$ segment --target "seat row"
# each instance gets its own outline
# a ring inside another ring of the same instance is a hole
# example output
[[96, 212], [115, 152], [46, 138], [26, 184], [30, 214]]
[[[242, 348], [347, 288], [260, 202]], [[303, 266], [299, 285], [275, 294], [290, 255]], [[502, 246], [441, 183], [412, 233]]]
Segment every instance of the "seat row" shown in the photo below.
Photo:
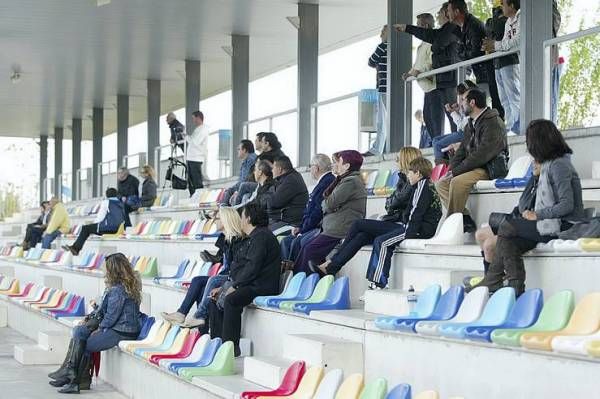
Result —
[[216, 237], [221, 233], [217, 231], [217, 225], [213, 219], [198, 219], [196, 220], [158, 220], [139, 222], [129, 231], [125, 234], [120, 236], [121, 238], [132, 239], [160, 239], [164, 240], [177, 239], [183, 239], [200, 240], [211, 237]]
[[100, 208], [100, 203], [98, 202], [93, 204], [88, 204], [68, 206], [66, 208], [68, 215], [72, 217], [79, 217], [92, 215], [96, 215]]
[[24, 253], [23, 249], [21, 246], [13, 245], [7, 245], [0, 248], [0, 259], [5, 258], [15, 258], [22, 257]]
[[158, 276], [158, 261], [156, 257], [140, 256], [127, 256], [129, 261], [134, 270], [138, 272], [142, 278], [154, 278]]
[[160, 276], [154, 277], [153, 282], [158, 285], [163, 285], [172, 287], [183, 288], [189, 287], [192, 279], [197, 276], [206, 276], [211, 277], [219, 274], [222, 268], [222, 264], [218, 263], [204, 262], [200, 260], [189, 259], [185, 259], [180, 262], [174, 275], [168, 276]]
[[380, 317], [375, 320], [376, 327], [385, 330], [393, 330], [454, 339], [463, 339], [537, 350], [559, 352], [600, 357], [600, 293], [591, 293], [583, 297], [575, 307], [574, 292], [567, 290], [556, 293], [544, 304], [542, 289], [527, 290], [516, 301], [513, 288], [507, 287], [500, 289], [489, 298], [487, 287], [478, 287], [465, 296], [462, 287], [456, 286], [450, 288], [442, 296], [440, 286], [432, 284], [418, 298], [414, 310], [406, 315], [395, 317]]
[[536, 253], [573, 253], [573, 254], [589, 252], [600, 252], [600, 238], [581, 238], [576, 240], [566, 240], [556, 239], [546, 243], [541, 243], [537, 245], [534, 251]]
[[380, 170], [365, 170], [360, 173], [369, 195], [373, 196], [388, 196], [394, 191], [399, 179], [399, 176], [396, 170], [391, 170], [384, 169]]

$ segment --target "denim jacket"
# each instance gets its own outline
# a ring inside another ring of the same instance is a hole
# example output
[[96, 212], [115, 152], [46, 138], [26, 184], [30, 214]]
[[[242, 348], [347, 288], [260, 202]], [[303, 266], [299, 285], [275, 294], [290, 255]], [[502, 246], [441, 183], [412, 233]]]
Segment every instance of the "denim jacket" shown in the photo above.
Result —
[[101, 322], [98, 328], [105, 329], [112, 329], [118, 332], [129, 333], [137, 333], [141, 329], [139, 315], [140, 314], [139, 305], [131, 298], [127, 294], [123, 285], [119, 284], [111, 287], [106, 291], [102, 301], [101, 310], [103, 317]]

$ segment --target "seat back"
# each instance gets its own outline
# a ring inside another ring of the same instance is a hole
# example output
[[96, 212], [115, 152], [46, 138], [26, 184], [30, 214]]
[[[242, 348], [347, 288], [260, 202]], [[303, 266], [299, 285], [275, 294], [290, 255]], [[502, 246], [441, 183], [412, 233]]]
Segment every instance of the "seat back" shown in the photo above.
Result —
[[455, 317], [450, 321], [460, 323], [465, 322], [471, 322], [477, 319], [480, 315], [482, 310], [486, 304], [489, 296], [488, 293], [489, 291], [487, 287], [483, 286], [474, 289], [465, 297]]
[[314, 399], [334, 399], [337, 391], [340, 386], [342, 382], [343, 376], [343, 371], [340, 369], [333, 369], [328, 372], [324, 377], [319, 385], [318, 389], [313, 398]]
[[441, 226], [435, 236], [431, 241], [434, 242], [446, 244], [454, 244], [459, 245], [463, 243], [463, 236], [464, 232], [463, 227], [463, 213], [454, 213], [446, 218], [443, 222]]
[[311, 296], [316, 289], [316, 287], [319, 281], [319, 276], [316, 272], [308, 276], [303, 282], [297, 296], [296, 295], [295, 299], [300, 300], [305, 300], [311, 297]]
[[365, 184], [365, 187], [370, 195], [373, 193], [373, 189], [378, 175], [378, 171], [374, 170], [368, 175], [367, 180]]
[[387, 170], [381, 170], [379, 171], [376, 179], [375, 180], [373, 188], [374, 188], [374, 191], [382, 189], [384, 189], [386, 186], [387, 181], [390, 174], [390, 169], [385, 169]]
[[298, 399], [307, 398], [312, 398], [318, 387], [323, 377], [324, 371], [323, 367], [317, 366], [313, 366], [308, 369], [304, 375], [298, 387], [298, 388], [290, 398]]
[[524, 292], [517, 300], [514, 305], [512, 310], [505, 323], [505, 327], [516, 328], [526, 328], [532, 325], [537, 320], [543, 305], [543, 293], [541, 289], [532, 289]]
[[407, 384], [400, 384], [395, 387], [387, 394], [386, 399], [412, 399], [411, 385]]
[[304, 272], [300, 272], [293, 276], [288, 282], [283, 291], [281, 295], [283, 297], [292, 298], [297, 296], [301, 288], [303, 283], [306, 278], [306, 274]]
[[591, 334], [600, 329], [600, 292], [596, 292], [585, 295], [579, 302], [575, 308], [568, 324], [563, 331], [564, 335], [580, 335]]
[[321, 302], [325, 300], [332, 286], [334, 281], [334, 277], [332, 275], [328, 275], [321, 278], [317, 284], [311, 296], [306, 302], [312, 303], [316, 303]]
[[386, 379], [382, 378], [377, 378], [377, 379], [365, 385], [365, 386], [360, 396], [360, 399], [384, 399], [386, 395], [387, 391], [387, 383]]
[[430, 319], [435, 320], [447, 320], [455, 316], [464, 298], [464, 288], [461, 286], [452, 286], [441, 296], [433, 312], [430, 317]]
[[335, 399], [358, 399], [364, 385], [364, 379], [362, 374], [357, 374], [351, 375], [344, 380], [336, 394]]
[[279, 387], [280, 390], [284, 390], [287, 392], [295, 392], [306, 371], [306, 365], [304, 361], [296, 361], [289, 366], [285, 374]]
[[438, 284], [434, 284], [429, 286], [417, 297], [417, 301], [415, 305], [414, 313], [420, 318], [426, 318], [430, 316], [433, 312], [440, 297], [441, 292], [441, 288]]
[[222, 344], [221, 338], [217, 337], [218, 338], [211, 339], [206, 346], [199, 361], [200, 364], [205, 365], [209, 365], [213, 360], [218, 350]]
[[529, 331], [555, 331], [564, 328], [567, 324], [573, 312], [574, 306], [574, 293], [570, 290], [565, 290], [557, 293], [550, 297], [542, 309], [538, 319], [534, 325], [527, 330]]
[[530, 155], [525, 155], [516, 159], [511, 165], [509, 169], [508, 173], [505, 178], [506, 180], [510, 179], [521, 178], [527, 177], [528, 173], [530, 170], [532, 163], [532, 159]]
[[349, 309], [350, 305], [349, 278], [346, 276], [342, 276], [336, 280], [331, 286], [324, 301], [325, 302], [331, 304], [337, 304], [340, 308]]
[[432, 182], [436, 182], [442, 178], [448, 171], [450, 167], [446, 164], [440, 163], [434, 167], [432, 171], [431, 178], [430, 178]]
[[145, 339], [148, 335], [152, 327], [155, 323], [155, 317], [147, 317], [144, 322], [137, 339], [140, 340]]
[[487, 303], [479, 319], [474, 323], [484, 325], [500, 325], [505, 322], [515, 303], [515, 292], [513, 287], [504, 287], [494, 293]]

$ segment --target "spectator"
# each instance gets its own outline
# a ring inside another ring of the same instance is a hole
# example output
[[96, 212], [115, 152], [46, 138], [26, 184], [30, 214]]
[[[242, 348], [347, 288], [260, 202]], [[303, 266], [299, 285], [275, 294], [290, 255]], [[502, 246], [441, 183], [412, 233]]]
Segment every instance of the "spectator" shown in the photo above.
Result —
[[280, 269], [281, 259], [278, 241], [268, 228], [268, 215], [258, 204], [250, 203], [243, 208], [242, 219], [242, 230], [248, 238], [242, 248], [238, 250], [238, 262], [232, 263], [228, 281], [221, 287], [211, 292], [211, 297], [218, 300], [210, 302], [209, 307], [210, 329], [211, 337], [219, 337], [224, 341], [233, 341], [236, 356], [240, 355], [239, 341], [241, 334], [241, 316], [245, 307], [251, 303], [256, 296], [274, 295], [279, 292]]
[[[421, 40], [431, 44], [432, 58], [432, 68], [435, 69], [450, 65], [459, 61], [458, 54], [458, 42], [460, 34], [460, 29], [449, 20], [448, 11], [448, 3], [444, 3], [437, 14], [437, 18], [440, 28], [436, 29], [427, 29], [412, 25], [398, 24], [394, 25], [395, 29], [401, 32], [406, 32], [415, 36]], [[428, 128], [432, 138], [442, 135], [443, 131], [445, 104], [453, 102], [456, 96], [456, 90], [455, 90], [457, 78], [455, 70], [436, 74], [436, 89], [431, 92], [431, 110], [433, 116]], [[446, 113], [452, 131], [456, 131], [456, 127], [449, 114], [450, 113]]]
[[464, 105], [465, 114], [471, 118], [465, 128], [463, 141], [450, 162], [448, 173], [436, 183], [436, 188], [448, 215], [455, 213], [463, 213], [464, 228], [466, 232], [475, 232], [476, 224], [465, 207], [470, 191], [477, 181], [499, 178], [505, 176], [490, 176], [488, 170], [491, 166], [495, 166], [497, 161], [503, 161], [506, 168], [508, 149], [504, 124], [500, 118], [497, 110], [491, 109], [486, 106], [486, 94], [478, 89], [471, 89], [465, 96], [466, 101]]
[[139, 180], [134, 176], [129, 173], [129, 169], [125, 167], [120, 167], [117, 173], [117, 188], [119, 196], [125, 204], [126, 213], [129, 213], [139, 208], [141, 204], [139, 194]]
[[360, 175], [360, 171], [363, 161], [361, 154], [351, 149], [333, 154], [333, 172], [336, 178], [330, 186], [324, 191], [322, 204], [323, 216], [321, 232], [301, 249], [294, 267], [294, 273], [303, 272], [309, 273], [316, 272], [317, 266], [323, 262], [325, 258], [340, 242], [346, 235], [354, 221], [365, 218], [367, 194], [364, 183]]
[[289, 261], [294, 262], [300, 249], [304, 245], [318, 234], [323, 215], [321, 204], [323, 200], [323, 194], [326, 188], [336, 179], [331, 170], [331, 160], [326, 154], [316, 154], [313, 158], [310, 165], [310, 175], [317, 183], [309, 196], [304, 212], [301, 225], [294, 228], [289, 236], [285, 237], [281, 240], [281, 250], [283, 262]]
[[[232, 206], [236, 206], [241, 204], [243, 199], [247, 194], [251, 194], [257, 187], [257, 183], [253, 181], [254, 175], [254, 165], [250, 174], [247, 182], [243, 182], [241, 183], [236, 195], [230, 201]], [[263, 139], [265, 132], [260, 132], [256, 134], [254, 144], [255, 151], [261, 153], [264, 151], [263, 144]], [[261, 160], [260, 155], [258, 155], [256, 160]]]
[[379, 288], [385, 288], [388, 284], [392, 256], [396, 245], [409, 238], [426, 239], [434, 236], [441, 216], [441, 205], [429, 179], [432, 169], [431, 162], [424, 158], [419, 157], [412, 160], [408, 168], [407, 178], [411, 187], [409, 199], [400, 217], [394, 221], [356, 221], [347, 237], [347, 241], [333, 258], [319, 267], [320, 271], [330, 274], [336, 274], [362, 247], [372, 242], [373, 246], [366, 277], [370, 282], [370, 289]]
[[[496, 80], [499, 92], [500, 99], [504, 107], [506, 124], [507, 129], [517, 133], [520, 131], [519, 122], [520, 114], [520, 71], [517, 58], [512, 57], [502, 62], [502, 67], [496, 69]], [[520, 0], [502, 0], [503, 15], [507, 17], [505, 25], [504, 34], [500, 42], [492, 38], [483, 40], [483, 48], [486, 52], [507, 51], [520, 47]]]
[[185, 152], [184, 142], [185, 138], [185, 127], [182, 123], [177, 120], [175, 115], [172, 111], [167, 114], [166, 121], [170, 130], [170, 142], [172, 146], [173, 150], [172, 156], [174, 155], [176, 146], [180, 148], [182, 152]]
[[93, 223], [89, 224], [83, 226], [79, 235], [74, 243], [70, 246], [64, 244], [63, 249], [70, 251], [73, 255], [77, 256], [83, 247], [89, 236], [93, 234], [101, 236], [105, 234], [113, 234], [117, 232], [122, 224], [124, 225], [126, 221], [126, 214], [123, 203], [119, 200], [117, 190], [113, 188], [108, 188], [105, 193], [106, 199], [101, 202], [100, 208]]
[[[467, 4], [465, 0], [449, 0], [449, 7], [448, 9], [451, 20], [460, 27], [459, 56], [460, 60], [468, 60], [485, 55], [485, 53], [482, 49], [482, 44], [486, 34], [483, 22], [469, 12]], [[502, 118], [505, 114], [498, 93], [494, 71], [494, 66], [492, 61], [487, 61], [472, 65], [472, 69], [477, 81], [477, 86], [491, 97], [492, 101], [492, 107], [498, 111]]]
[[431, 147], [432, 143], [432, 140], [425, 123], [423, 117], [424, 119], [423, 111], [419, 109], [415, 112], [414, 116], [416, 120], [420, 125], [420, 134], [419, 147], [420, 149], [427, 148]]
[[34, 247], [41, 241], [43, 233], [47, 226], [50, 215], [51, 209], [49, 201], [43, 201], [40, 206], [41, 213], [37, 220], [33, 223], [28, 224], [26, 228], [26, 233], [23, 241], [21, 245], [24, 251]]
[[151, 207], [153, 206], [157, 196], [156, 174], [153, 167], [149, 165], [144, 165], [140, 171], [140, 176], [144, 179], [142, 184], [141, 207]]
[[196, 189], [200, 189], [204, 187], [203, 180], [203, 171], [206, 165], [208, 154], [208, 144], [209, 130], [208, 126], [204, 124], [204, 114], [200, 111], [193, 111], [192, 118], [195, 128], [191, 135], [187, 135], [187, 165], [188, 181], [190, 196], [193, 195]]
[[70, 223], [69, 216], [64, 206], [57, 197], [53, 197], [50, 201], [51, 212], [50, 219], [42, 237], [42, 248], [46, 249], [50, 249], [51, 243], [62, 234], [67, 234], [70, 229]]
[[383, 153], [387, 135], [386, 117], [387, 111], [387, 52], [388, 26], [384, 25], [380, 34], [381, 42], [377, 47], [367, 62], [369, 66], [376, 69], [376, 88], [378, 93], [377, 112], [377, 133], [376, 140], [368, 151], [363, 154], [365, 156], [370, 156]]
[[268, 132], [263, 132], [261, 140], [261, 147], [262, 151], [258, 157], [259, 160], [266, 160], [272, 163], [274, 163], [276, 159], [277, 159], [286, 155], [281, 149], [282, 146], [277, 137], [274, 133]]
[[252, 175], [254, 166], [258, 156], [255, 153], [253, 143], [249, 140], [243, 139], [238, 146], [238, 158], [241, 162], [238, 182], [226, 190], [221, 204], [230, 205], [235, 203], [235, 197], [237, 197], [240, 185], [247, 181]]
[[[216, 245], [223, 253], [223, 267], [218, 275], [212, 277], [204, 276], [197, 276], [193, 278], [184, 298], [178, 310], [172, 313], [161, 313], [163, 319], [173, 324], [177, 324], [189, 328], [202, 327], [202, 329], [207, 331], [208, 308], [210, 303], [210, 292], [214, 289], [219, 287], [227, 280], [232, 263], [239, 262], [240, 249], [242, 249], [245, 244], [246, 237], [241, 226], [241, 218], [238, 211], [232, 208], [222, 207], [219, 212], [220, 216], [220, 220], [223, 233], [218, 237]], [[197, 308], [193, 316], [186, 321], [186, 317], [190, 311], [194, 303], [197, 303]]]
[[477, 286], [487, 286], [490, 292], [494, 292], [503, 286], [504, 280], [508, 280], [508, 286], [513, 287], [517, 295], [524, 293], [526, 276], [522, 256], [526, 252], [534, 248], [539, 243], [545, 243], [556, 238], [561, 231], [567, 230], [576, 222], [584, 218], [581, 185], [579, 177], [570, 159], [572, 151], [566, 143], [561, 133], [550, 120], [534, 120], [529, 125], [526, 132], [526, 143], [528, 152], [541, 166], [540, 176], [536, 192], [534, 210], [524, 210], [519, 218], [508, 218], [500, 224], [494, 258], [484, 278]]
[[106, 268], [105, 282], [106, 288], [99, 309], [93, 302], [95, 309], [92, 317], [86, 317], [83, 325], [76, 326], [72, 331], [71, 349], [67, 355], [65, 366], [51, 375], [56, 378], [49, 383], [56, 387], [63, 387], [59, 393], [79, 393], [81, 389], [89, 389], [91, 381], [91, 353], [100, 352], [115, 347], [122, 340], [136, 340], [141, 330], [140, 308], [142, 285], [139, 274], [135, 272], [125, 255], [118, 253], [107, 256], [105, 262]]
[[299, 227], [302, 222], [303, 214], [304, 209], [308, 201], [308, 191], [302, 175], [295, 170], [290, 159], [286, 156], [281, 156], [275, 160], [273, 167], [273, 174], [275, 181], [275, 190], [269, 201], [268, 210], [270, 221], [270, 227], [275, 235], [279, 235], [291, 232], [293, 227]]
[[257, 184], [256, 188], [249, 197], [242, 201], [241, 205], [235, 206], [237, 207], [250, 202], [254, 202], [267, 211], [271, 198], [275, 190], [275, 181], [273, 178], [273, 169], [272, 164], [268, 161], [264, 160], [259, 162], [254, 171], [254, 177]]

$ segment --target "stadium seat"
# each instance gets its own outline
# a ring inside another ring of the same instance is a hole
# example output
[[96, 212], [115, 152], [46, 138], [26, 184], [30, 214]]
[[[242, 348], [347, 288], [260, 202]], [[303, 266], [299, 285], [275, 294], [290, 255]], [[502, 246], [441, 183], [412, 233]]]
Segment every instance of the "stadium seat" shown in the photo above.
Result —
[[479, 340], [491, 342], [491, 335], [494, 330], [499, 329], [527, 328], [533, 325], [537, 320], [543, 305], [543, 294], [541, 289], [533, 289], [526, 291], [518, 298], [513, 307], [505, 322], [497, 326], [470, 326], [465, 329], [465, 338], [471, 340]]
[[289, 399], [297, 399], [312, 398], [316, 391], [323, 377], [324, 370], [323, 367], [315, 366], [308, 369], [302, 378], [299, 384], [297, 390], [293, 394], [285, 396], [259, 396], [258, 399], [284, 398]]
[[358, 399], [362, 390], [364, 386], [364, 379], [362, 374], [357, 373], [349, 376], [344, 380], [336, 394], [335, 399]]
[[159, 363], [160, 367], [171, 372], [176, 373], [179, 368], [183, 367], [187, 367], [200, 361], [202, 358], [206, 349], [211, 341], [209, 334], [204, 334], [196, 341], [190, 354], [184, 358], [180, 359], [166, 360], [161, 360]]
[[180, 360], [190, 355], [193, 349], [195, 344], [200, 336], [198, 329], [189, 333], [180, 332], [178, 339], [182, 336], [184, 336], [184, 339], [181, 345], [177, 342], [173, 344], [173, 345], [168, 352], [161, 354], [157, 354], [150, 357], [150, 362], [158, 366], [161, 360]]
[[1, 295], [5, 295], [18, 294], [20, 291], [19, 286], [19, 282], [18, 280], [5, 277], [0, 284], [0, 293]]
[[360, 395], [359, 399], [385, 399], [387, 391], [387, 380], [383, 378], [379, 378], [365, 385], [363, 390]]
[[588, 252], [600, 252], [600, 239], [598, 238], [582, 238], [580, 244], [582, 250]]
[[579, 355], [588, 355], [588, 345], [596, 341], [600, 341], [600, 329], [592, 334], [579, 336], [555, 336], [551, 342], [552, 349], [554, 352], [567, 353]]
[[387, 394], [386, 399], [412, 399], [411, 385], [407, 384], [400, 384], [395, 387]]
[[402, 249], [413, 249], [424, 250], [427, 245], [464, 245], [463, 217], [462, 213], [456, 213], [447, 217], [442, 224], [435, 236], [429, 239], [406, 239], [398, 245]]
[[[532, 174], [532, 159], [529, 155], [525, 155], [518, 158], [512, 163], [506, 176], [502, 179], [488, 180], [483, 180], [476, 182], [475, 189], [479, 191], [520, 187], [524, 186], [529, 178]], [[525, 184], [522, 184], [524, 180]]]
[[600, 340], [596, 340], [587, 343], [586, 348], [589, 355], [595, 357], [600, 357]]
[[268, 299], [275, 299], [292, 300], [298, 295], [301, 288], [303, 282], [306, 278], [306, 274], [304, 272], [300, 272], [293, 276], [289, 281], [282, 293], [278, 295], [270, 296], [259, 296], [254, 299], [253, 303], [258, 306], [266, 307]]
[[334, 399], [337, 391], [342, 383], [343, 377], [343, 371], [340, 369], [332, 369], [327, 373], [321, 381], [317, 390], [317, 391], [313, 397], [313, 399]]
[[376, 180], [378, 175], [378, 171], [374, 170], [369, 173], [365, 182], [365, 187], [367, 191], [368, 195], [373, 195], [373, 191], [375, 183]]
[[162, 342], [170, 327], [170, 324], [161, 320], [157, 320], [152, 327], [146, 339], [139, 341], [134, 340], [126, 341], [121, 341], [118, 346], [123, 350], [131, 353], [138, 348], [150, 348], [158, 345]]
[[[21, 290], [17, 293], [13, 294], [8, 294], [6, 295], [10, 298], [24, 297], [28, 296], [31, 291], [35, 288], [35, 284], [30, 282], [26, 284], [22, 291]], [[5, 275], [0, 283], [0, 290], [4, 290], [2, 287], [2, 283], [6, 281], [7, 285], [7, 289], [9, 288], [12, 283], [12, 279], [11, 279], [7, 277]]]
[[132, 353], [135, 355], [146, 359], [153, 354], [162, 352], [169, 349], [175, 340], [178, 334], [182, 327], [176, 325], [172, 325], [164, 336], [160, 334], [157, 338], [156, 345], [149, 347], [136, 348]]
[[488, 288], [482, 286], [474, 289], [468, 294], [465, 297], [458, 311], [454, 317], [446, 321], [419, 321], [415, 327], [415, 331], [420, 334], [431, 335], [440, 335], [439, 328], [445, 324], [470, 323], [478, 319], [488, 300]]
[[415, 399], [439, 399], [439, 394], [435, 391], [429, 390], [431, 391], [425, 391], [420, 393], [413, 398]]
[[334, 277], [331, 275], [327, 275], [320, 279], [315, 288], [311, 296], [305, 301], [284, 301], [279, 304], [280, 309], [288, 311], [292, 311], [295, 304], [300, 303], [316, 303], [323, 302], [327, 297], [327, 295], [333, 283]]
[[575, 308], [567, 325], [563, 329], [555, 331], [549, 331], [527, 332], [523, 334], [520, 339], [521, 346], [531, 349], [550, 351], [552, 350], [551, 342], [554, 337], [559, 336], [572, 336], [591, 335], [600, 329], [600, 293], [597, 292], [588, 294], [582, 298]]
[[471, 322], [461, 323], [447, 323], [439, 327], [440, 335], [450, 338], [459, 339], [465, 339], [466, 328], [471, 327], [489, 327], [500, 326], [505, 322], [515, 303], [515, 295], [514, 288], [510, 287], [504, 287], [494, 293], [489, 300], [483, 310], [481, 315], [478, 319]]
[[142, 327], [138, 336], [137, 340], [141, 340], [145, 339], [148, 335], [152, 326], [154, 325], [155, 321], [155, 317], [146, 317], [143, 323]]
[[373, 186], [373, 191], [369, 194], [378, 196], [385, 195], [386, 184], [388, 180], [390, 174], [390, 170], [380, 170], [378, 173]]
[[385, 191], [380, 195], [388, 196], [392, 194], [395, 190], [399, 180], [399, 175], [398, 171], [393, 170], [395, 171], [391, 171], [388, 180], [386, 184]]
[[185, 368], [179, 371], [179, 375], [189, 381], [198, 376], [226, 376], [235, 374], [234, 365], [234, 345], [232, 341], [227, 341], [220, 346], [211, 363], [205, 366], [199, 366], [192, 368]]
[[[306, 364], [302, 361], [297, 361], [289, 366], [278, 388], [270, 391], [247, 391], [242, 393], [240, 397], [242, 399], [255, 399], [261, 396], [284, 396], [293, 394], [297, 389], [306, 371]], [[335, 371], [339, 371], [340, 377], [341, 380], [341, 370], [336, 369], [329, 372], [322, 381], [317, 392], [314, 399], [328, 399], [329, 397], [323, 397], [319, 398], [318, 396], [321, 386], [328, 376], [330, 374]]]
[[448, 172], [449, 168], [447, 164], [440, 163], [440, 164], [435, 165], [432, 171], [431, 177], [431, 181], [435, 183], [436, 182], [442, 178]]
[[162, 277], [158, 276], [153, 279], [154, 283], [159, 284], [163, 281], [169, 280], [173, 280], [181, 278], [184, 274], [186, 269], [189, 265], [191, 260], [187, 259], [183, 259], [178, 266], [176, 273], [174, 275], [167, 277]]
[[378, 328], [386, 330], [392, 330], [396, 329], [396, 326], [399, 321], [408, 319], [415, 320], [424, 320], [429, 318], [432, 314], [440, 297], [441, 289], [440, 285], [434, 284], [426, 288], [417, 298], [414, 310], [405, 316], [383, 316], [375, 319], [375, 324]]
[[181, 328], [173, 335], [173, 339], [169, 336], [166, 337], [165, 340], [161, 346], [152, 351], [146, 352], [143, 355], [144, 358], [150, 361], [153, 356], [168, 355], [175, 354], [179, 352], [183, 346], [189, 334], [190, 330], [187, 328]]
[[308, 315], [311, 311], [320, 310], [339, 310], [350, 309], [351, 305], [350, 300], [349, 279], [346, 275], [337, 279], [332, 285], [328, 292], [326, 297], [323, 301], [317, 302], [296, 303], [293, 307], [294, 312], [304, 313]]
[[221, 339], [217, 337], [218, 338], [211, 339], [206, 345], [203, 352], [201, 357], [197, 361], [193, 363], [186, 363], [181, 366], [171, 365], [170, 369], [177, 373], [179, 375], [186, 370], [192, 370], [197, 367], [205, 367], [211, 364], [217, 353], [222, 343]]
[[300, 302], [308, 300], [312, 294], [316, 287], [319, 281], [319, 276], [316, 272], [306, 277], [303, 281], [297, 295], [295, 297], [287, 299], [285, 298], [271, 298], [266, 301], [268, 307], [278, 308], [282, 302], [291, 301], [295, 301]]

